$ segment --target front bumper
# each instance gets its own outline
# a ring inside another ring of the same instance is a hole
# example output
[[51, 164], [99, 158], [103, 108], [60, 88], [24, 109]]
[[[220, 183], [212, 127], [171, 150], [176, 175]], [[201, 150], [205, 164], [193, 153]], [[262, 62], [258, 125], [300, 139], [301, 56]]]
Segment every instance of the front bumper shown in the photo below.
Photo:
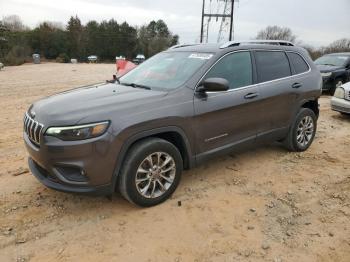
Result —
[[25, 145], [29, 154], [29, 166], [32, 173], [38, 180], [46, 186], [60, 191], [81, 193], [110, 194], [114, 192], [113, 178], [117, 156], [117, 152], [113, 146], [113, 137], [108, 132], [100, 137], [92, 139], [77, 141], [62, 141], [54, 137], [49, 137], [43, 136], [39, 146], [35, 145], [29, 138], [25, 132], [23, 134]]
[[49, 188], [60, 191], [64, 192], [77, 193], [82, 193], [98, 195], [109, 195], [113, 192], [113, 188], [111, 185], [107, 185], [95, 187], [91, 186], [81, 186], [61, 184], [58, 180], [53, 177], [44, 169], [37, 164], [33, 159], [29, 157], [28, 159], [28, 163], [31, 173], [43, 184]]
[[332, 97], [331, 102], [331, 106], [332, 110], [339, 112], [344, 113], [350, 114], [350, 101], [347, 101], [347, 100], [334, 97]]

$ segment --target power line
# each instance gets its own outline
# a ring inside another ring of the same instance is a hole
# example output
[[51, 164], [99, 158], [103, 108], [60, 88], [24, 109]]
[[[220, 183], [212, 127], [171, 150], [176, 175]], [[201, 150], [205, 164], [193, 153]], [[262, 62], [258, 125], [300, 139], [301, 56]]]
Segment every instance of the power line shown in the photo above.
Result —
[[209, 29], [210, 23], [212, 18], [215, 18], [217, 23], [220, 19], [220, 27], [217, 39], [217, 42], [221, 42], [225, 38], [224, 33], [228, 31], [228, 38], [230, 42], [233, 38], [233, 25], [234, 3], [239, 1], [237, 0], [216, 0], [216, 13], [212, 13], [213, 0], [203, 0], [202, 11], [201, 28], [200, 43], [206, 42], [207, 44], [209, 37]]

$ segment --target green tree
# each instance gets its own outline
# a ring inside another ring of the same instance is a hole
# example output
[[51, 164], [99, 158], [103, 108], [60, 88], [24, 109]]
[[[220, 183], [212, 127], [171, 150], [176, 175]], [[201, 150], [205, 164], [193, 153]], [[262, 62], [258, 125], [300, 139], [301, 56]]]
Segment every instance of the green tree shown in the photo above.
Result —
[[75, 58], [84, 59], [85, 53], [85, 47], [83, 41], [83, 27], [79, 18], [76, 15], [75, 17], [71, 16], [68, 22], [67, 28], [68, 44], [68, 50], [70, 57]]
[[71, 16], [65, 28], [62, 24], [47, 21], [40, 24], [32, 30], [25, 26], [18, 16], [13, 15], [5, 17], [0, 23], [0, 59], [9, 64], [20, 64], [27, 60], [31, 62], [31, 53], [39, 53], [45, 58], [62, 62], [67, 62], [71, 58], [77, 58], [82, 61], [86, 59], [88, 55], [97, 55], [103, 61], [113, 61], [116, 55], [126, 56], [129, 60], [133, 58], [139, 53], [143, 53], [147, 58], [178, 43], [179, 37], [171, 33], [167, 25], [163, 20], [153, 21], [146, 25], [137, 28], [130, 25], [126, 22], [120, 23], [113, 19], [107, 20], [100, 22], [94, 21], [90, 21], [84, 26], [77, 16]]
[[141, 26], [138, 31], [138, 51], [144, 53], [147, 58], [170, 47], [177, 44], [179, 39], [178, 35], [173, 35], [169, 30], [166, 24], [162, 19], [157, 21], [152, 21], [147, 25]]
[[101, 56], [100, 55], [99, 48], [98, 48], [100, 44], [99, 35], [99, 23], [93, 20], [94, 21], [90, 21], [86, 24], [83, 37], [86, 44], [85, 43], [86, 53], [88, 55], [92, 55], [92, 54]]
[[137, 30], [129, 25], [129, 24], [125, 22], [120, 25], [119, 35], [120, 49], [119, 53], [130, 59], [132, 59], [135, 55], [135, 53], [137, 45]]
[[30, 41], [31, 46], [34, 52], [42, 54], [45, 58], [50, 59], [55, 59], [59, 54], [67, 52], [67, 34], [62, 29], [58, 28], [53, 24], [49, 22], [43, 22], [36, 28], [31, 32]]

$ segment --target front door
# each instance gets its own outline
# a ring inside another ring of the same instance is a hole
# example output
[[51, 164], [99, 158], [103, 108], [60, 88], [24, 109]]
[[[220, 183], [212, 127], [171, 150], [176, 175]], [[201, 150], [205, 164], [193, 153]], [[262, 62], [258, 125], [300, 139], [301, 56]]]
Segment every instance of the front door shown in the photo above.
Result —
[[229, 90], [222, 92], [208, 92], [205, 96], [201, 95], [195, 94], [194, 99], [194, 108], [195, 112], [194, 123], [194, 131], [196, 138], [196, 152], [198, 161], [204, 159], [208, 156], [219, 151], [229, 150], [233, 147], [246, 143], [250, 143], [254, 142], [257, 131], [257, 122], [256, 115], [259, 108], [259, 97], [258, 88], [253, 85], [253, 74], [251, 54], [249, 51], [241, 51], [228, 54], [219, 60], [209, 71], [202, 80], [209, 78], [225, 78], [229, 83]]

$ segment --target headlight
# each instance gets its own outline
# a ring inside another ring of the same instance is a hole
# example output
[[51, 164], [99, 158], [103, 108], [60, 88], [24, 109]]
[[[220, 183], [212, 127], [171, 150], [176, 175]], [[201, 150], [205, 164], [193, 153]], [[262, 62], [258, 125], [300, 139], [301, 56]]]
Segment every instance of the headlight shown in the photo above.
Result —
[[337, 88], [336, 89], [334, 95], [334, 97], [342, 99], [346, 98], [345, 97], [345, 90], [343, 88], [339, 87]]
[[322, 75], [320, 76], [325, 77], [330, 77], [332, 74], [332, 72], [325, 72], [320, 74]]
[[109, 121], [106, 121], [102, 122], [82, 125], [73, 126], [59, 127], [52, 127], [48, 128], [45, 134], [45, 135], [49, 136], [53, 136], [65, 141], [83, 140], [85, 139], [97, 137], [105, 133], [109, 125]]

